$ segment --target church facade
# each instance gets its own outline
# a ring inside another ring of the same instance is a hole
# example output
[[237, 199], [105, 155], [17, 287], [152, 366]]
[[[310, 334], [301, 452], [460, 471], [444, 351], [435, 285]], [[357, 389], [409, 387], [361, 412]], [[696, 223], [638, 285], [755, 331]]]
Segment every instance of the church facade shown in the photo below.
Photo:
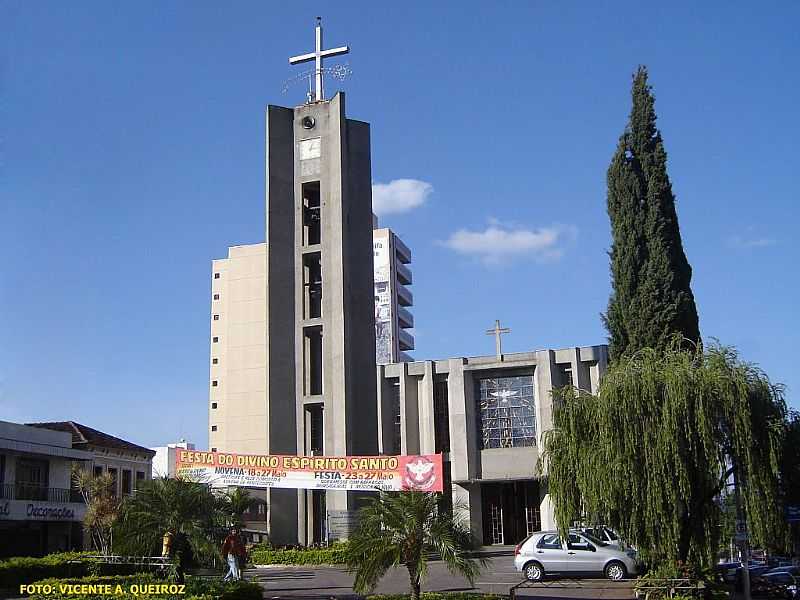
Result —
[[606, 345], [562, 349], [392, 364], [378, 367], [379, 450], [386, 454], [417, 454], [444, 453], [446, 502], [467, 519], [476, 538], [484, 544], [516, 544], [531, 532], [555, 527], [550, 500], [537, 465], [541, 453], [543, 433], [552, 427], [553, 402], [552, 390], [567, 384], [595, 393], [608, 362]]

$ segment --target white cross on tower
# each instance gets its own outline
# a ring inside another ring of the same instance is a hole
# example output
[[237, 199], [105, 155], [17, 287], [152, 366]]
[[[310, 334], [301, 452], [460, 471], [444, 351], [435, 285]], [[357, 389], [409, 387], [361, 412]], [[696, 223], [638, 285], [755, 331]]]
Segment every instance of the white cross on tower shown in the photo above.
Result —
[[510, 333], [512, 329], [506, 328], [501, 328], [499, 320], [496, 320], [494, 328], [486, 331], [486, 335], [494, 335], [496, 344], [496, 354], [498, 358], [501, 358], [502, 356], [501, 335], [505, 333]]
[[323, 78], [323, 58], [349, 53], [349, 47], [345, 46], [328, 50], [323, 50], [323, 35], [321, 23], [321, 17], [317, 17], [315, 51], [310, 53], [289, 58], [289, 64], [297, 64], [314, 60], [315, 62], [315, 101], [324, 101]]

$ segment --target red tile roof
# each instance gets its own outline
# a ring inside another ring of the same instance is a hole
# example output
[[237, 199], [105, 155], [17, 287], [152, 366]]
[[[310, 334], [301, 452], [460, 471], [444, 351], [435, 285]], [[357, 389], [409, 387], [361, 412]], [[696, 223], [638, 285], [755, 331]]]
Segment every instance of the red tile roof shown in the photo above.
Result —
[[155, 452], [149, 449], [116, 437], [97, 430], [73, 421], [58, 422], [28, 423], [27, 425], [40, 428], [71, 433], [73, 447], [84, 445], [91, 445], [103, 448], [108, 448], [143, 453], [150, 456], [154, 456]]

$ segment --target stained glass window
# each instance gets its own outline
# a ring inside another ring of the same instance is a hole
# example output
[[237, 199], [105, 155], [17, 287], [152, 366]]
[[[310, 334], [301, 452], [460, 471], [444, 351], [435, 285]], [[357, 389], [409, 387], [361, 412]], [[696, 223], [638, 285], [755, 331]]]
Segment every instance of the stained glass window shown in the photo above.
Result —
[[534, 446], [536, 433], [535, 420], [535, 406], [533, 375], [518, 375], [478, 379], [476, 385], [476, 394], [478, 399], [479, 417], [478, 426], [482, 449], [497, 448]]

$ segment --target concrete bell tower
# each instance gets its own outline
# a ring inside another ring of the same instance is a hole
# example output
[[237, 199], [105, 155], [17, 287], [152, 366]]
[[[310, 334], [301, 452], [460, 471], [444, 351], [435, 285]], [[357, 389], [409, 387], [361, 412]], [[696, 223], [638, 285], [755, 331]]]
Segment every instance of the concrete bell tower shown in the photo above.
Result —
[[[377, 428], [373, 276], [370, 141], [369, 124], [346, 118], [344, 94], [338, 93], [330, 100], [315, 100], [293, 109], [274, 106], [267, 107], [267, 152], [266, 169], [268, 268], [267, 305], [267, 365], [268, 447], [272, 454], [327, 455], [377, 454]], [[326, 511], [355, 509], [357, 500], [352, 492], [272, 489], [270, 493], [269, 523], [273, 543], [312, 543], [324, 540]]]

